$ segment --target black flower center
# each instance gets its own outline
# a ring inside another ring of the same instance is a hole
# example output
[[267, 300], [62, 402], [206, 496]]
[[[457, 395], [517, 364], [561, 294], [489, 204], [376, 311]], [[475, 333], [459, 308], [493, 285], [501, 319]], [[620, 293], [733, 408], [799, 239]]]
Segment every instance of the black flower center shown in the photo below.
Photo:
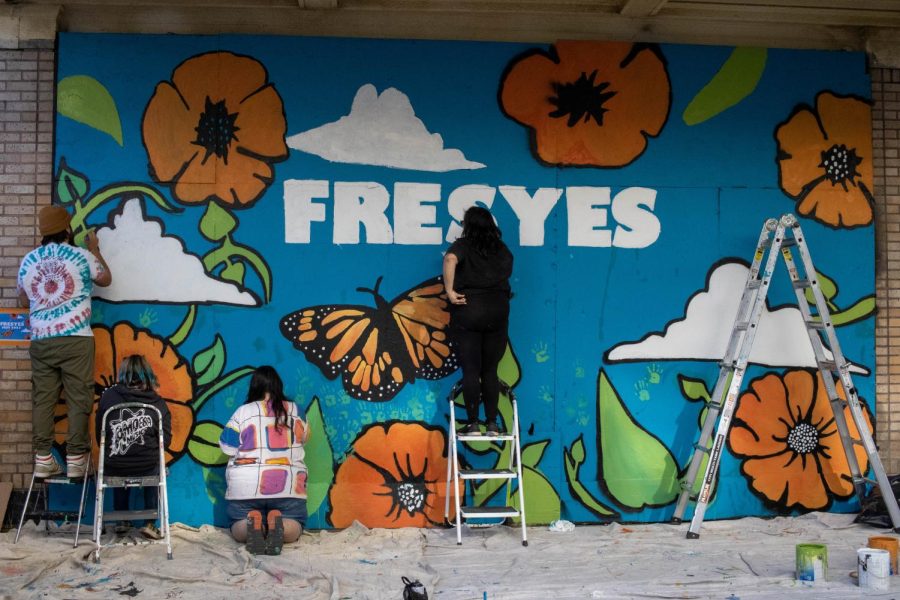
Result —
[[610, 86], [608, 82], [595, 83], [597, 72], [595, 69], [589, 76], [583, 72], [576, 81], [567, 83], [557, 82], [551, 83], [556, 94], [548, 99], [550, 103], [558, 108], [548, 115], [555, 118], [568, 117], [567, 125], [572, 128], [583, 118], [586, 124], [592, 117], [598, 125], [603, 125], [603, 114], [609, 110], [602, 107], [605, 102], [617, 94], [612, 91], [604, 91]]
[[846, 190], [848, 179], [851, 184], [855, 185], [854, 178], [860, 175], [856, 168], [862, 161], [853, 148], [848, 149], [845, 144], [835, 145], [821, 153], [822, 161], [819, 166], [825, 170], [825, 177], [834, 185], [841, 183]]
[[206, 149], [204, 161], [212, 154], [227, 161], [229, 145], [236, 137], [235, 133], [240, 129], [234, 125], [238, 114], [234, 113], [229, 114], [224, 100], [213, 103], [208, 96], [205, 102], [205, 110], [201, 115], [196, 129], [197, 139], [192, 143]]
[[808, 454], [813, 452], [818, 448], [819, 432], [814, 426], [807, 422], [801, 422], [792, 429], [788, 435], [787, 442], [789, 447], [795, 452], [799, 454]]

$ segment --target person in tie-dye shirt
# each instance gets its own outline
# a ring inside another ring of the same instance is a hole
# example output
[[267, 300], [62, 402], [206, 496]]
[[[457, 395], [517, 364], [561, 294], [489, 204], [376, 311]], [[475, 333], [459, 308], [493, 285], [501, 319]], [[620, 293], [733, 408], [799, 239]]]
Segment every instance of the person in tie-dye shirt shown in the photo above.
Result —
[[219, 443], [223, 452], [230, 457], [226, 469], [228, 513], [233, 522], [231, 530], [236, 541], [247, 543], [248, 550], [254, 554], [280, 554], [283, 543], [297, 541], [306, 519], [307, 475], [304, 446], [309, 436], [308, 424], [299, 417], [296, 405], [284, 396], [282, 379], [271, 366], [260, 366], [252, 374], [246, 402], [237, 410], [224, 427]]
[[61, 206], [45, 206], [39, 213], [39, 230], [43, 238], [40, 246], [25, 256], [19, 269], [17, 283], [20, 304], [29, 308], [31, 335], [30, 352], [32, 372], [33, 428], [33, 445], [35, 453], [35, 476], [45, 477], [61, 474], [63, 470], [51, 453], [55, 409], [61, 390], [65, 391], [68, 416], [68, 428], [66, 448], [66, 475], [70, 478], [83, 477], [86, 471], [91, 447], [88, 432], [88, 422], [93, 403], [94, 383], [94, 340], [91, 328], [91, 296], [93, 285], [104, 287], [111, 283], [111, 274], [99, 250], [99, 243], [92, 230], [86, 237], [86, 250], [74, 245], [69, 212]]

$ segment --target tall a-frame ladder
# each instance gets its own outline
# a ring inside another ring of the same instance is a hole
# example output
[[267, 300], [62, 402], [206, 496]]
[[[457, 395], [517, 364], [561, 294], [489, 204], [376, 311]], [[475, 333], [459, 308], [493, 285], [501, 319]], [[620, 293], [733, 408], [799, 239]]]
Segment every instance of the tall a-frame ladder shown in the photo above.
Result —
[[[869, 430], [850, 373], [850, 366], [842, 354], [825, 298], [799, 223], [793, 215], [785, 214], [780, 220], [768, 219], [761, 232], [726, 350], [704, 422], [676, 504], [673, 522], [681, 523], [689, 501], [697, 502], [686, 538], [698, 538], [701, 525], [712, 494], [718, 469], [747, 367], [749, 357], [779, 253], [784, 259], [832, 409], [835, 422], [850, 469], [857, 497], [862, 501], [867, 484], [877, 486], [881, 491], [895, 531], [900, 531], [900, 510]], [[875, 480], [868, 478], [861, 471], [853, 447], [858, 445], [864, 448]], [[697, 496], [692, 495], [703, 460], [709, 456]], [[860, 437], [851, 437], [844, 409], [848, 409]], [[807, 300], [807, 291], [811, 291], [815, 301], [816, 314], [812, 313]], [[792, 251], [793, 246], [797, 249], [803, 270], [802, 277]], [[835, 385], [835, 377], [843, 388], [844, 398], [840, 397]], [[709, 444], [712, 431], [718, 421], [713, 443]]]

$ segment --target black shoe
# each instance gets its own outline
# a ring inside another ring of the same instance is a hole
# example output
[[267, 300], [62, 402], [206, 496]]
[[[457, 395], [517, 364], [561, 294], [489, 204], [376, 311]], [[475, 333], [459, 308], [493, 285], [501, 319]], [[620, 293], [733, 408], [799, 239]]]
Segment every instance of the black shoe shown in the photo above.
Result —
[[464, 426], [460, 433], [463, 435], [481, 435], [481, 432], [478, 421], [473, 421], [468, 424]]
[[252, 510], [248, 513], [247, 520], [247, 536], [246, 547], [248, 552], [255, 555], [267, 554], [267, 543], [264, 535], [263, 526], [263, 518], [260, 510]]
[[280, 555], [282, 551], [284, 540], [284, 530], [282, 513], [278, 510], [274, 509], [267, 514], [268, 533], [266, 537], [266, 554], [271, 555]]
[[486, 425], [486, 432], [485, 430], [486, 435], [492, 437], [496, 437], [500, 435], [500, 430], [498, 425], [494, 420]]
[[403, 600], [429, 600], [425, 586], [417, 580], [411, 581], [405, 576], [401, 578], [405, 586], [403, 593]]

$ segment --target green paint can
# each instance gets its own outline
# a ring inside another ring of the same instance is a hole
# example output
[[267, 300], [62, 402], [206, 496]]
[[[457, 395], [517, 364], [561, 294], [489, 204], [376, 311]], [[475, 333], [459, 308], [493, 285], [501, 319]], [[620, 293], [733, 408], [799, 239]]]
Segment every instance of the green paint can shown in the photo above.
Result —
[[827, 574], [827, 546], [823, 544], [802, 543], [796, 545], [796, 580], [806, 583], [816, 583], [825, 581]]

